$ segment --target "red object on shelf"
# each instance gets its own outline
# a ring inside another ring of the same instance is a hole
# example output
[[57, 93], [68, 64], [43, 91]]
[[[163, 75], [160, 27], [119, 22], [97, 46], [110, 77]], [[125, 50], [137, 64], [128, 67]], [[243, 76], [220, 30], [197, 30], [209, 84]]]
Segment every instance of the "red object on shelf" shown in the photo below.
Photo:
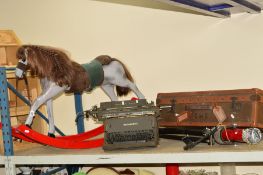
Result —
[[[31, 129], [24, 125], [20, 125], [19, 127], [15, 128], [11, 127], [12, 135], [13, 137], [24, 140], [24, 141], [33, 142], [60, 148], [71, 149], [84, 149], [91, 148], [100, 147], [104, 144], [104, 140], [103, 138], [91, 140], [87, 140], [104, 132], [104, 128], [103, 125], [97, 128], [87, 132], [75, 135], [67, 136], [61, 136], [56, 138], [52, 138], [39, 133]], [[0, 123], [0, 130], [2, 127], [2, 123]]]
[[63, 136], [57, 136], [56, 139], [70, 140], [73, 141], [81, 141], [97, 136], [103, 133], [104, 133], [104, 125], [101, 125], [101, 126], [89, 131], [75, 135]]
[[166, 164], [166, 175], [179, 175], [179, 165], [177, 164]]
[[42, 144], [51, 146], [59, 148], [72, 149], [83, 149], [99, 147], [103, 146], [104, 140], [103, 138], [91, 140], [86, 140], [78, 141], [67, 139], [59, 139], [50, 137], [39, 133], [31, 129], [24, 125], [22, 125], [17, 128], [17, 130], [22, 134], [28, 138], [33, 140], [37, 142]]
[[[59, 136], [54, 139], [58, 140], [67, 140], [71, 142], [80, 142], [91, 138], [99, 135], [103, 133], [104, 131], [104, 127], [103, 125], [101, 126], [89, 131], [75, 135], [65, 136]], [[30, 134], [26, 134], [22, 132], [19, 129], [26, 127], [28, 130], [29, 128], [23, 125], [22, 125], [16, 128], [13, 127], [11, 128], [12, 132], [12, 136], [18, 139], [21, 139], [28, 142], [38, 143], [47, 142], [45, 141], [41, 141], [37, 138], [34, 139], [30, 137], [32, 135]], [[35, 132], [34, 136], [36, 135], [40, 135], [42, 139], [44, 135], [41, 134], [34, 131], [34, 133]], [[2, 129], [2, 123], [0, 123], [0, 129]], [[81, 143], [84, 144], [83, 146], [85, 146], [86, 143]], [[29, 129], [31, 130], [32, 133], [33, 131], [33, 130]]]
[[139, 98], [133, 97], [132, 96], [131, 100], [139, 100]]
[[236, 129], [228, 129], [222, 130], [221, 135], [222, 140], [225, 141], [238, 141], [243, 142], [242, 134], [243, 130], [244, 129], [240, 129], [234, 128]]
[[[12, 127], [11, 130], [13, 138], [14, 137], [18, 139], [21, 139], [28, 142], [33, 142], [34, 144], [35, 141], [31, 139], [28, 138], [16, 130], [17, 129]], [[2, 124], [0, 121], [0, 129], [2, 129]]]

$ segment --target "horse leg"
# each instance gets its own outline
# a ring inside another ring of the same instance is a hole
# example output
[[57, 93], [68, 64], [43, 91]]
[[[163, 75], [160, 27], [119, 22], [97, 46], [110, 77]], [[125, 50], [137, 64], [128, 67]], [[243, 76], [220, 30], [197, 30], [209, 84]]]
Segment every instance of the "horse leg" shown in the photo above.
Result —
[[[47, 102], [48, 100], [53, 98], [58, 95], [62, 93], [66, 90], [67, 87], [63, 86], [64, 87], [61, 87], [52, 82], [53, 83], [49, 83], [49, 84], [40, 96], [39, 95], [33, 103], [30, 110], [29, 116], [28, 116], [26, 121], [25, 124], [29, 126], [32, 124], [33, 119], [35, 115], [35, 111], [43, 104]], [[49, 116], [50, 118], [53, 116]]]
[[[41, 79], [40, 78], [40, 83], [42, 91], [41, 95], [39, 97], [44, 94], [45, 94], [50, 85], [50, 81], [49, 81], [45, 78]], [[35, 114], [35, 111], [32, 110], [32, 104], [31, 106], [31, 110], [30, 108], [29, 116], [28, 116], [26, 121], [25, 124], [30, 127], [31, 127]], [[33, 104], [38, 100], [36, 99]]]
[[54, 132], [55, 134], [55, 127], [53, 113], [53, 106], [52, 101], [54, 100], [50, 99], [46, 102], [47, 109], [47, 113], [48, 115], [49, 125], [48, 136], [53, 137], [55, 137]]
[[102, 89], [105, 93], [111, 100], [112, 101], [118, 101], [118, 97], [116, 95], [114, 91], [114, 86], [109, 84], [105, 85], [102, 85], [101, 87]]

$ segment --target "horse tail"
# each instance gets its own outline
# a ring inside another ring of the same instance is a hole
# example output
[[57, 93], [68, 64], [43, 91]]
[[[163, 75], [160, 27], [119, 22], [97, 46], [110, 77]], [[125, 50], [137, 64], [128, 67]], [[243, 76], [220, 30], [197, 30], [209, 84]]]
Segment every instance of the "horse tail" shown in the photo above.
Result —
[[[104, 55], [100, 55], [102, 56], [98, 56], [96, 59], [101, 62], [102, 65], [106, 65], [110, 64], [110, 62], [114, 61], [118, 61], [122, 66], [124, 70], [126, 76], [128, 80], [131, 80], [129, 81], [134, 82], [134, 80], [130, 72], [127, 67], [126, 67], [124, 63], [123, 63], [119, 60], [115, 58], [111, 58], [110, 56]], [[131, 91], [130, 88], [126, 87], [116, 86], [116, 91], [118, 96], [124, 96], [126, 95]]]
[[[118, 96], [125, 96], [131, 91], [130, 88], [126, 87], [124, 87], [116, 86], [116, 91]], [[113, 58], [114, 61], [119, 61], [117, 62], [121, 63], [122, 66], [124, 70], [126, 76], [128, 80], [131, 80], [129, 81], [134, 82], [134, 80], [130, 72], [127, 67], [126, 67], [124, 63], [123, 63], [117, 59]]]

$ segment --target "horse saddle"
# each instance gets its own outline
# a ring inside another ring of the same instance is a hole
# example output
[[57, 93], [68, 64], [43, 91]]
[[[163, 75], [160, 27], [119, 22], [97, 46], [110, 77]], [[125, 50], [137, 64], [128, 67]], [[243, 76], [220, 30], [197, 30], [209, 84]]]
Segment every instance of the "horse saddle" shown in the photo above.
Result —
[[91, 90], [97, 86], [101, 85], [104, 79], [104, 74], [103, 70], [102, 65], [98, 60], [95, 59], [90, 62], [85, 64], [80, 65], [86, 70], [84, 71], [86, 71], [89, 78], [90, 82], [89, 90]]

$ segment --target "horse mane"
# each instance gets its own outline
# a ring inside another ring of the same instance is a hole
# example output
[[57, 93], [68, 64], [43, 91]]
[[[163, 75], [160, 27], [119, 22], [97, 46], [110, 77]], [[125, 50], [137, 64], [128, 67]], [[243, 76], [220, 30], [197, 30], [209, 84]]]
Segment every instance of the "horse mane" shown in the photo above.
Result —
[[31, 45], [23, 45], [18, 49], [17, 54], [17, 58], [20, 59], [27, 59], [29, 68], [31, 72], [31, 74], [38, 76], [40, 78], [46, 78], [56, 83], [60, 86], [67, 86], [71, 87], [72, 83], [76, 77], [77, 74], [84, 71], [80, 64], [77, 63], [71, 60], [67, 53], [61, 49], [56, 48], [47, 46]]

